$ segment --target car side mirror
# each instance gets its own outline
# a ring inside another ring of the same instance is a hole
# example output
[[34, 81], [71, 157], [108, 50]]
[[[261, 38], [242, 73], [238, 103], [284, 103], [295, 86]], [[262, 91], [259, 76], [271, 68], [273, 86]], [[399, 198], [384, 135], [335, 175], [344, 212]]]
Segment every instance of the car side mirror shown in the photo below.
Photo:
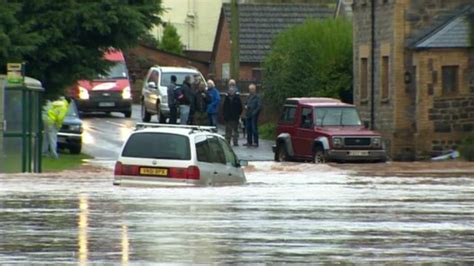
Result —
[[239, 160], [238, 165], [238, 167], [244, 167], [248, 166], [248, 161], [244, 160]]
[[369, 121], [365, 121], [363, 122], [364, 128], [368, 129], [369, 127]]
[[148, 88], [151, 89], [157, 89], [157, 84], [155, 82], [151, 81], [152, 82], [148, 82]]

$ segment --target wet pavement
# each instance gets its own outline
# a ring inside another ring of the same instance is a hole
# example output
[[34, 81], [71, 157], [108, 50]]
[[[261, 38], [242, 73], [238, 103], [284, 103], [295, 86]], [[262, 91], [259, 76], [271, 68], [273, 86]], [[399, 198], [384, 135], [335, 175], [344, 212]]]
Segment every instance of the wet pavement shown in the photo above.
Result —
[[[100, 166], [109, 167], [115, 163], [124, 142], [135, 127], [136, 122], [140, 122], [140, 105], [133, 105], [132, 117], [128, 119], [123, 117], [122, 113], [113, 113], [109, 115], [101, 114], [86, 115], [82, 117], [84, 130], [83, 137], [83, 153], [87, 154], [95, 158], [95, 163]], [[239, 141], [240, 146], [233, 148], [239, 158], [243, 160], [254, 161], [264, 161], [273, 160], [273, 153], [271, 147], [275, 141], [261, 140], [258, 148], [252, 147], [248, 148], [242, 145], [246, 142], [241, 133]], [[157, 116], [152, 116], [152, 123], [157, 123]], [[222, 127], [219, 127], [219, 133], [223, 135], [224, 131]]]
[[427, 177], [373, 177], [355, 176], [327, 165], [317, 166], [313, 164], [254, 162], [246, 170], [248, 185], [232, 187], [172, 188], [125, 188], [112, 186], [111, 170], [71, 172], [53, 174], [0, 176], [0, 264], [69, 263], [111, 264], [126, 263], [141, 264], [161, 262], [186, 263], [314, 263], [429, 263], [474, 263], [474, 179], [466, 177], [451, 178]]

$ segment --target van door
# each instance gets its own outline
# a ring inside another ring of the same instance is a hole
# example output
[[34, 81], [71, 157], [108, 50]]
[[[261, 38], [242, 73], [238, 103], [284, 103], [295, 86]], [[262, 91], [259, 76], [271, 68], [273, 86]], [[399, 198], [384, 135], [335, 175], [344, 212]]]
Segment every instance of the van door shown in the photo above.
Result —
[[[156, 109], [157, 105], [156, 105], [159, 93], [158, 94], [158, 90], [159, 72], [156, 70], [151, 70], [146, 80], [143, 89], [144, 87], [144, 99], [146, 108], [154, 113], [156, 113]], [[149, 87], [149, 83], [150, 83], [153, 82], [155, 86], [154, 88]]]

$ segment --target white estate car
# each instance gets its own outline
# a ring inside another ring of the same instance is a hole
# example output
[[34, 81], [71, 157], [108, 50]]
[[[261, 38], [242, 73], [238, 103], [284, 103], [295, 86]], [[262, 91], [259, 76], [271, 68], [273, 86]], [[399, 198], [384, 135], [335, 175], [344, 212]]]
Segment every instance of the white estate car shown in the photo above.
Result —
[[143, 122], [150, 122], [152, 115], [158, 115], [158, 121], [161, 123], [166, 123], [166, 120], [169, 116], [170, 110], [168, 104], [168, 99], [167, 88], [170, 84], [172, 75], [176, 76], [177, 80], [176, 84], [179, 88], [183, 83], [186, 76], [191, 76], [191, 83], [194, 83], [196, 79], [206, 83], [204, 77], [198, 70], [190, 68], [172, 67], [152, 66], [149, 70], [143, 84], [141, 99], [141, 117]]
[[239, 161], [232, 149], [222, 136], [211, 132], [213, 127], [186, 126], [176, 125], [137, 123], [137, 130], [132, 133], [126, 141], [115, 166], [114, 177], [114, 185], [186, 186], [232, 185], [245, 183], [246, 179], [242, 167], [248, 163], [244, 161]]

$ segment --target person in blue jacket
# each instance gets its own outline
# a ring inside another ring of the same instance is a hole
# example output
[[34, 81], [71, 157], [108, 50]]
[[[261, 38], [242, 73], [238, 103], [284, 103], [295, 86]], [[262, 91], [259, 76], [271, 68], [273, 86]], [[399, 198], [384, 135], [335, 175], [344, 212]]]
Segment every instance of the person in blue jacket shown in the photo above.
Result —
[[218, 109], [221, 98], [218, 90], [215, 86], [215, 84], [212, 80], [208, 80], [208, 88], [207, 92], [209, 96], [210, 100], [208, 105], [207, 108], [207, 112], [210, 126], [217, 126]]

